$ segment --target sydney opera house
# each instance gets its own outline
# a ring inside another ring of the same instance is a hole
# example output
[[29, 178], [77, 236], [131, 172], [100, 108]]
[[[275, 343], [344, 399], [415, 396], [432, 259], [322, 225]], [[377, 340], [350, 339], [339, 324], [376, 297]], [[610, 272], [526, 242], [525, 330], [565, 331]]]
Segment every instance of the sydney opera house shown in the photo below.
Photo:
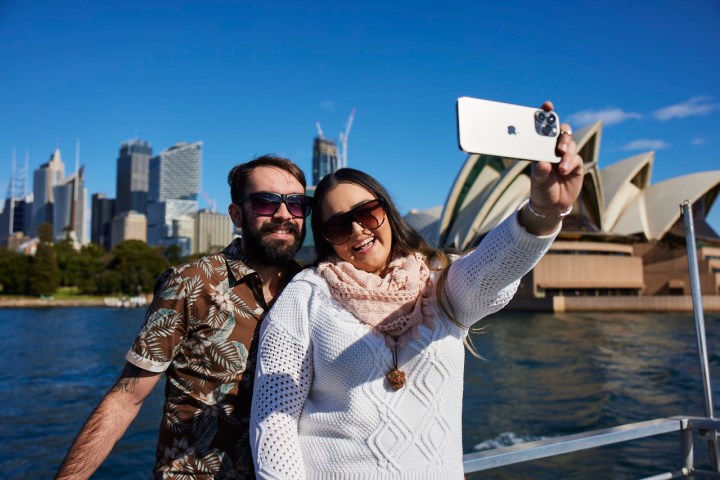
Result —
[[[569, 217], [563, 222], [562, 231], [546, 256], [523, 280], [511, 308], [556, 311], [610, 310], [643, 311], [687, 311], [692, 309], [688, 260], [681, 206], [686, 200], [691, 202], [696, 236], [702, 298], [705, 310], [720, 311], [720, 237], [705, 220], [720, 191], [720, 170], [690, 174], [651, 184], [654, 151], [627, 158], [601, 170], [598, 161], [603, 124], [599, 122], [576, 132], [574, 136], [583, 158], [585, 175], [582, 193]], [[458, 175], [442, 211], [412, 212], [406, 217], [434, 244], [463, 250], [477, 246], [486, 233], [515, 210], [530, 194], [530, 162], [479, 155], [470, 155]]]

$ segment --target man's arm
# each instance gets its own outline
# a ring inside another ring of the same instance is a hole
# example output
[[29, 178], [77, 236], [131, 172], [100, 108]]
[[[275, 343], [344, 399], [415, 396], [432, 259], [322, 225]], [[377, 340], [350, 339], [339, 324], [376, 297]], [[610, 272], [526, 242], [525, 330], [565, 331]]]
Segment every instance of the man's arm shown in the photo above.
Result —
[[123, 371], [117, 381], [109, 390], [90, 416], [75, 439], [55, 478], [60, 479], [88, 479], [107, 457], [135, 418], [144, 400], [158, 382], [162, 374], [143, 370], [130, 363], [126, 363]]

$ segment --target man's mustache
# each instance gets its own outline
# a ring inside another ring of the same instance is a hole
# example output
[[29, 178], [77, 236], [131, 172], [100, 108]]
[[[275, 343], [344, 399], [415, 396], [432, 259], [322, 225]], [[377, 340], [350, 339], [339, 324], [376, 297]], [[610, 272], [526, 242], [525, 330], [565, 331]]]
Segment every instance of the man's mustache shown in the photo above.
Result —
[[286, 221], [284, 222], [268, 222], [263, 224], [260, 228], [260, 233], [265, 234], [269, 234], [274, 232], [280, 229], [284, 229], [290, 232], [293, 236], [298, 237], [300, 234], [300, 229], [297, 224], [291, 221]]

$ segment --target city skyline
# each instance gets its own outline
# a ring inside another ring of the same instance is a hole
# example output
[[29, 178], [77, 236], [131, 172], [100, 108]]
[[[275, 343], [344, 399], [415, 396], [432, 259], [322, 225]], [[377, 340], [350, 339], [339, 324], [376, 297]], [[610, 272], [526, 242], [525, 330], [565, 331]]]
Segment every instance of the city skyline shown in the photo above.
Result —
[[[0, 78], [0, 104], [5, 114], [0, 136], [0, 191], [7, 191], [14, 148], [20, 160], [28, 153], [31, 172], [57, 147], [70, 159], [79, 139], [88, 192], [115, 197], [115, 163], [119, 145], [129, 139], [145, 139], [158, 150], [181, 141], [204, 140], [201, 205], [214, 203], [222, 213], [230, 200], [225, 178], [232, 165], [269, 152], [293, 158], [311, 180], [312, 145], [316, 122], [321, 123], [328, 138], [338, 139], [354, 106], [358, 108], [349, 147], [350, 166], [370, 172], [389, 188], [402, 212], [442, 205], [467, 155], [457, 149], [454, 101], [464, 95], [527, 105], [553, 100], [560, 115], [577, 129], [601, 118], [605, 124], [599, 162], [602, 169], [633, 155], [653, 150], [657, 153], [652, 183], [687, 174], [720, 169], [718, 142], [720, 135], [720, 61], [711, 46], [720, 44], [720, 4], [710, 0], [687, 3], [671, 1], [608, 2], [551, 8], [529, 1], [511, 1], [498, 4], [459, 1], [441, 5], [429, 1], [355, 5], [319, 2], [311, 9], [277, 1], [260, 5], [221, 3], [210, 5], [181, 0], [106, 5], [89, 2], [28, 4], [12, 1], [0, 5], [0, 51], [9, 74]], [[716, 206], [707, 219], [720, 232], [720, 208]], [[133, 35], [107, 36], [108, 31], [122, 31], [133, 24]]]
[[[0, 213], [0, 238], [7, 247], [31, 252], [37, 238], [25, 244], [42, 223], [50, 223], [54, 240], [69, 238], [78, 246], [91, 241], [109, 250], [121, 241], [129, 239], [142, 240], [153, 246], [177, 246], [183, 256], [205, 252], [197, 249], [220, 248], [231, 240], [233, 228], [228, 215], [199, 207], [197, 200], [200, 189], [202, 165], [202, 141], [176, 143], [153, 156], [149, 142], [141, 140], [123, 142], [120, 147], [116, 171], [117, 198], [108, 197], [104, 192], [94, 192], [89, 203], [85, 186], [84, 164], [80, 166], [79, 147], [76, 143], [75, 172], [66, 176], [60, 148], [55, 148], [49, 160], [33, 171], [32, 193], [28, 185], [17, 186], [25, 180], [30, 166], [26, 163], [22, 169], [13, 168], [12, 187]], [[35, 210], [43, 215], [32, 215]]]

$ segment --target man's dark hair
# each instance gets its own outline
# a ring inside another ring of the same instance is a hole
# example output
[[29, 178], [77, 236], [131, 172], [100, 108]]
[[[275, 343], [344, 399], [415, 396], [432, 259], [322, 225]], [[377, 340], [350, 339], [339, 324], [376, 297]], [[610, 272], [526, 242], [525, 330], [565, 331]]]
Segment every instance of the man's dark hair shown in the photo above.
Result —
[[287, 172], [295, 178], [305, 189], [306, 185], [306, 180], [304, 174], [300, 168], [289, 159], [268, 154], [254, 159], [245, 163], [239, 164], [232, 168], [228, 175], [228, 181], [231, 191], [231, 198], [233, 203], [240, 204], [239, 200], [245, 193], [247, 186], [249, 176], [253, 174], [254, 170], [259, 167], [273, 167]]

